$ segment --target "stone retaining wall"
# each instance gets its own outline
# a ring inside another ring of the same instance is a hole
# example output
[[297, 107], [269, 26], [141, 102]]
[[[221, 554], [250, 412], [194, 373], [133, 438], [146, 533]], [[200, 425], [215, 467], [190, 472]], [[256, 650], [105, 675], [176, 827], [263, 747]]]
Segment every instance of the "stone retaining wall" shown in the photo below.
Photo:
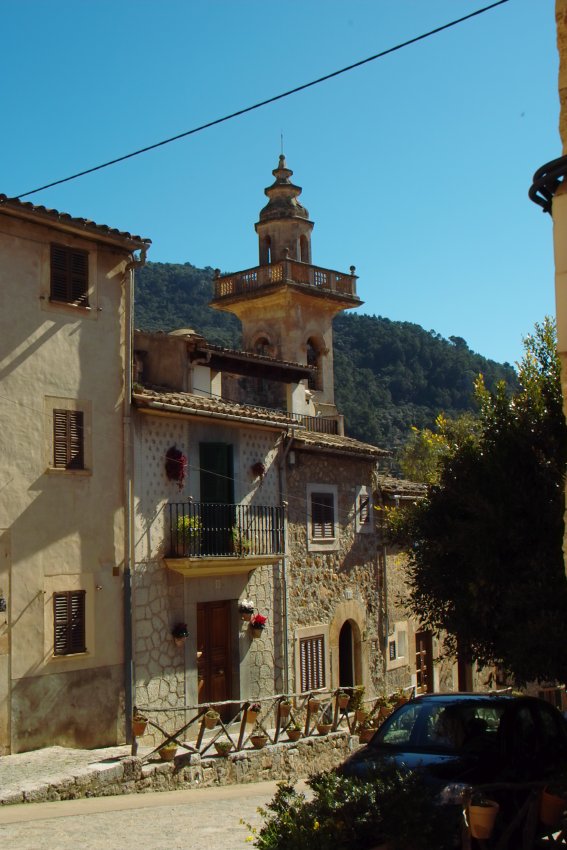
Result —
[[98, 763], [73, 775], [41, 785], [28, 786], [4, 796], [0, 795], [0, 805], [28, 802], [42, 802], [155, 791], [164, 791], [257, 782], [269, 780], [289, 780], [293, 782], [317, 772], [331, 769], [341, 763], [358, 745], [358, 738], [345, 732], [335, 732], [326, 736], [301, 739], [297, 743], [285, 742], [267, 746], [261, 750], [248, 749], [233, 753], [226, 757], [184, 753], [176, 757], [174, 762], [152, 761], [145, 763], [138, 757], [126, 757], [111, 763]]

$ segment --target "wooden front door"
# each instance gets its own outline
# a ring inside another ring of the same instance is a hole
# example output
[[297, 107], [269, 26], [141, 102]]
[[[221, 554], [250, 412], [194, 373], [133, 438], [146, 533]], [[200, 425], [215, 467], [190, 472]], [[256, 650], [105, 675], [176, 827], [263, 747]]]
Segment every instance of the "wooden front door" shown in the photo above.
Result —
[[415, 637], [416, 643], [416, 689], [417, 693], [422, 693], [433, 692], [434, 688], [433, 677], [433, 663], [432, 636], [430, 632], [426, 631], [417, 632]]
[[[216, 602], [198, 603], [197, 608], [197, 659], [198, 681], [198, 703], [216, 703], [231, 699], [230, 601], [214, 601]], [[225, 720], [224, 712], [221, 713]]]

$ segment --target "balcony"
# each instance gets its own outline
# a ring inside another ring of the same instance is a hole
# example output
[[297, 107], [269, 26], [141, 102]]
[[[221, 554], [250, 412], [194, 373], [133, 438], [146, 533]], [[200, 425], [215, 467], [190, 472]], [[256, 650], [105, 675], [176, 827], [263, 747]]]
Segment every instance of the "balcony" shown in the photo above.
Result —
[[288, 284], [301, 286], [326, 294], [337, 296], [342, 300], [353, 301], [353, 306], [361, 302], [356, 293], [356, 283], [357, 277], [354, 273], [354, 267], [351, 267], [351, 275], [318, 267], [292, 260], [282, 260], [275, 263], [257, 267], [230, 275], [216, 278], [214, 282], [213, 301], [251, 294], [264, 288]]
[[168, 553], [164, 560], [168, 567], [188, 577], [219, 576], [245, 573], [258, 566], [273, 563], [281, 559], [284, 549], [284, 519], [282, 507], [211, 503], [184, 503], [168, 504], [170, 537]]

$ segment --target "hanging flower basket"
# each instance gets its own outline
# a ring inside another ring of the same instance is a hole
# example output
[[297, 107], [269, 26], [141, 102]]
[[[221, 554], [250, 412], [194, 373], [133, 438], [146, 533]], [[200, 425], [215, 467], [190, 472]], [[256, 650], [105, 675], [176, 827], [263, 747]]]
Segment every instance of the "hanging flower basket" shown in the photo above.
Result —
[[309, 699], [308, 704], [309, 709], [312, 714], [318, 712], [318, 711], [320, 707], [320, 699], [316, 698], [317, 697], [313, 697]]
[[239, 612], [242, 620], [245, 621], [250, 622], [253, 615], [255, 606], [253, 601], [248, 599], [244, 599], [239, 602], [238, 607]]
[[492, 833], [494, 825], [499, 809], [499, 805], [496, 801], [486, 800], [479, 804], [470, 804], [467, 811], [470, 833], [473, 838], [487, 840]]
[[134, 714], [132, 721], [132, 734], [136, 737], [142, 736], [145, 732], [147, 727], [148, 719], [144, 716], [140, 714]]
[[176, 646], [183, 646], [189, 634], [186, 623], [177, 623], [173, 628], [171, 633], [174, 640]]
[[340, 709], [344, 709], [348, 708], [349, 703], [350, 699], [350, 695], [344, 692], [340, 692], [337, 696], [337, 702]]
[[266, 624], [267, 618], [266, 616], [259, 614], [253, 614], [249, 622], [252, 637], [256, 639], [261, 637]]
[[165, 469], [168, 480], [177, 482], [178, 487], [181, 491], [183, 488], [188, 464], [188, 460], [182, 451], [173, 446], [166, 453]]
[[290, 716], [291, 710], [291, 703], [286, 700], [281, 700], [278, 705], [278, 710], [280, 718], [286, 718]]
[[246, 709], [246, 723], [255, 723], [259, 714], [261, 710], [261, 705], [258, 703], [253, 703]]
[[263, 462], [257, 462], [252, 465], [251, 470], [255, 478], [263, 479], [266, 472], [265, 466]]

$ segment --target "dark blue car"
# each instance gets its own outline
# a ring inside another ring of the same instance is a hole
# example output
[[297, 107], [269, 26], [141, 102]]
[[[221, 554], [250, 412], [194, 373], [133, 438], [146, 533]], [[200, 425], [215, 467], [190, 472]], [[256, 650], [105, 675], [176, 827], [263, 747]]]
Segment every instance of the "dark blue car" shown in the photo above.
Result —
[[344, 775], [370, 778], [381, 765], [393, 763], [403, 770], [416, 770], [422, 773], [425, 781], [437, 786], [440, 802], [456, 803], [465, 798], [473, 786], [504, 782], [527, 782], [544, 781], [559, 771], [567, 769], [567, 722], [561, 713], [550, 704], [535, 698], [496, 694], [455, 693], [451, 694], [430, 694], [417, 697], [399, 708], [382, 724], [368, 744], [349, 757], [338, 770]]

